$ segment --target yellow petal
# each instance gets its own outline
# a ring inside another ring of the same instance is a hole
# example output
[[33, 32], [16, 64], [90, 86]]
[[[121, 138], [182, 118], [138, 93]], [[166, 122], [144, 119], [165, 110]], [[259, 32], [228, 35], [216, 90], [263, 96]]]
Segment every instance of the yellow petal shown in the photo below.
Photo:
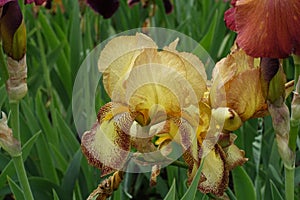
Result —
[[[137, 33], [135, 36], [123, 36], [117, 37], [108, 42], [104, 49], [101, 52], [100, 57], [98, 61], [98, 67], [100, 72], [103, 72], [103, 81], [105, 89], [110, 97], [112, 97], [112, 93], [117, 89], [121, 92], [123, 87], [122, 83], [128, 74], [136, 57], [137, 57], [144, 48], [157, 48], [156, 44], [154, 43], [152, 39], [145, 35]], [[117, 86], [120, 88], [114, 88]]]
[[86, 156], [90, 164], [102, 170], [102, 176], [103, 176], [112, 172], [115, 170], [121, 170], [124, 166], [125, 162], [126, 163], [130, 148], [130, 138], [129, 133], [130, 127], [133, 121], [129, 112], [119, 113], [114, 113], [117, 107], [123, 107], [119, 104], [108, 103], [101, 108], [98, 117], [98, 121], [90, 131], [85, 132], [82, 138], [81, 145], [83, 152]]
[[245, 158], [245, 153], [244, 151], [239, 149], [236, 145], [232, 144], [231, 145], [223, 149], [226, 154], [226, 161], [228, 168], [228, 170], [231, 170], [236, 167], [242, 165], [249, 159]]
[[266, 102], [266, 97], [262, 89], [261, 76], [259, 68], [254, 67], [254, 62], [253, 58], [245, 55], [243, 51], [239, 50], [234, 52], [226, 58], [222, 60], [216, 65], [216, 69], [214, 71], [214, 81], [210, 93], [211, 104], [212, 108], [223, 107], [228, 107], [234, 110], [240, 117], [244, 121], [252, 117], [257, 117], [265, 115], [267, 107]]
[[143, 125], [149, 124], [151, 120], [158, 113], [164, 112], [168, 116], [176, 117], [180, 116], [181, 110], [191, 105], [197, 105], [206, 90], [206, 75], [204, 75], [204, 68], [202, 63], [197, 57], [187, 53], [178, 53], [173, 50], [169, 51], [165, 49], [162, 51], [157, 51], [157, 49], [145, 49], [141, 54], [137, 56], [129, 76], [126, 82], [126, 94], [129, 99], [130, 111], [139, 113], [138, 122]]
[[228, 180], [229, 172], [226, 168], [226, 163], [225, 159], [226, 157], [223, 151], [219, 145], [215, 145], [215, 148], [210, 151], [205, 157], [205, 158], [201, 160], [204, 162], [203, 165], [202, 171], [201, 171], [204, 176], [206, 180], [202, 182], [199, 183], [198, 187], [202, 193], [212, 193], [218, 196], [222, 196], [228, 184]]

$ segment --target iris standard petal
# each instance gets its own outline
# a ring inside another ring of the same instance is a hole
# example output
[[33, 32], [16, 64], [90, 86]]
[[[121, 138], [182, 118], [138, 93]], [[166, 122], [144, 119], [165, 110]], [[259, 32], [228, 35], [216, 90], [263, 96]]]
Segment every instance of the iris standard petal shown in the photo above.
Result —
[[[137, 33], [135, 36], [123, 36], [117, 37], [108, 42], [104, 49], [101, 52], [100, 57], [98, 61], [98, 67], [99, 71], [103, 73], [103, 81], [104, 87], [106, 91], [113, 101], [117, 100], [116, 101], [124, 99], [125, 91], [124, 84], [123, 84], [125, 80], [128, 76], [134, 62], [137, 56], [141, 53], [144, 48], [157, 48], [156, 44], [154, 43], [152, 39], [145, 35]], [[113, 98], [113, 92], [116, 92], [116, 94]]]
[[292, 53], [300, 54], [300, 1], [298, 0], [285, 1], [277, 0], [240, 0], [236, 2], [235, 19], [237, 34], [237, 42], [240, 47], [245, 50], [247, 54], [253, 57], [259, 57], [282, 58], [288, 57]]
[[259, 68], [254, 67], [255, 61], [250, 57], [245, 54], [242, 50], [238, 50], [229, 55], [217, 63], [213, 73], [214, 78], [210, 93], [211, 104], [212, 108], [223, 107], [228, 107], [234, 110], [240, 117], [244, 121], [250, 118], [262, 116], [266, 114], [267, 108], [266, 99], [266, 95], [263, 91], [263, 86], [261, 82], [261, 73]]

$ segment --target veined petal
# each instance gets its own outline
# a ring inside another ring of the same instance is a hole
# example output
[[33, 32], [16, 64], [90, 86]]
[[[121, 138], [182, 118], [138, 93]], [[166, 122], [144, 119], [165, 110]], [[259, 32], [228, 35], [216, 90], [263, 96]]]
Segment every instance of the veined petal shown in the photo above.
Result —
[[221, 147], [217, 144], [216, 144], [214, 148], [206, 155], [204, 159], [202, 159], [203, 165], [202, 171], [201, 172], [204, 176], [205, 177], [205, 181], [200, 182], [198, 186], [198, 188], [201, 192], [206, 193], [212, 193], [218, 196], [222, 196], [228, 184], [228, 180], [229, 172], [227, 168], [226, 167], [226, 156]]
[[237, 50], [225, 58], [218, 62], [215, 68], [213, 73], [214, 77], [213, 84], [210, 91], [210, 96], [211, 104], [212, 108], [224, 107], [228, 107], [234, 110], [240, 117], [244, 121], [250, 118], [262, 116], [266, 114], [267, 110], [266, 97], [261, 80], [261, 76], [260, 69], [255, 67], [253, 58], [249, 57], [241, 50]]
[[102, 176], [110, 173], [116, 170], [122, 170], [127, 160], [127, 156], [129, 155], [130, 151], [130, 137], [129, 133], [130, 127], [133, 122], [133, 119], [128, 111], [126, 112], [119, 112], [125, 110], [127, 110], [120, 104], [112, 103], [108, 103], [101, 108], [98, 115], [98, 121], [90, 131], [85, 132], [82, 138], [81, 144], [82, 150], [88, 160], [90, 164], [102, 170]]
[[300, 51], [300, 1], [296, 0], [287, 1], [275, 0], [240, 0], [236, 2], [235, 21], [238, 36], [237, 37], [237, 42], [240, 47], [245, 50], [247, 54], [256, 57], [284, 58], [289, 56], [293, 52], [299, 55]]
[[206, 77], [203, 65], [197, 57], [187, 53], [179, 53], [175, 50], [176, 44], [171, 43], [170, 47], [164, 48], [163, 51], [157, 51], [157, 49], [146, 49], [139, 55], [137, 57], [127, 80], [126, 81], [126, 93], [131, 112], [138, 112], [140, 117], [139, 123], [145, 125], [151, 121], [150, 118], [155, 118], [156, 113], [164, 112], [166, 116], [179, 117], [181, 114], [182, 109], [189, 107], [191, 105], [197, 105], [206, 90]]
[[224, 17], [225, 23], [228, 28], [233, 31], [236, 31], [235, 16], [236, 9], [234, 8], [229, 8], [226, 12], [225, 10]]
[[136, 58], [141, 52], [145, 48], [157, 48], [156, 44], [154, 43], [152, 39], [145, 35], [137, 33], [135, 36], [123, 36], [117, 37], [109, 41], [101, 53], [98, 62], [98, 67], [99, 71], [103, 73], [103, 83], [106, 91], [112, 99], [113, 92], [116, 92], [116, 97], [120, 97], [121, 100], [125, 96], [123, 81], [127, 78], [129, 73]]

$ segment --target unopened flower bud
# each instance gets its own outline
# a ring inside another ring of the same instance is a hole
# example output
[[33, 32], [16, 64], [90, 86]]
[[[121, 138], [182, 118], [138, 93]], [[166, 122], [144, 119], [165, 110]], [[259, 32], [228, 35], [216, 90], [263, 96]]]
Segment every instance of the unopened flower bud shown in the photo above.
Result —
[[294, 94], [291, 107], [291, 117], [292, 121], [296, 121], [298, 124], [300, 121], [300, 79], [298, 79], [298, 82], [296, 86], [296, 92], [295, 90]]
[[288, 145], [289, 143], [290, 122], [290, 116], [288, 107], [283, 103], [279, 107], [277, 102], [274, 102], [274, 104], [269, 103], [268, 105], [268, 109], [272, 118], [273, 126], [274, 129], [276, 134], [276, 137], [278, 148], [279, 153], [286, 167], [291, 168], [293, 167], [295, 160], [295, 155]]
[[24, 55], [24, 57], [19, 61], [17, 61], [11, 58], [12, 57], [7, 57], [7, 69], [9, 74], [9, 78], [6, 82], [6, 86], [10, 102], [11, 101], [17, 101], [23, 98], [26, 94], [28, 89], [26, 80], [27, 78], [27, 70], [26, 59], [26, 55]]
[[2, 10], [2, 14], [0, 21], [0, 32], [3, 44], [3, 48], [5, 53], [10, 57], [11, 57], [15, 60], [19, 61], [19, 60], [23, 59], [24, 56], [26, 51], [26, 27], [23, 18], [22, 13], [19, 6], [18, 1], [11, 1], [7, 3], [6, 3]]
[[13, 137], [12, 130], [8, 127], [7, 122], [7, 118], [5, 114], [5, 113], [2, 112], [2, 118], [0, 118], [0, 147], [1, 147], [9, 153], [12, 157], [17, 156], [21, 154], [21, 147], [20, 142]]

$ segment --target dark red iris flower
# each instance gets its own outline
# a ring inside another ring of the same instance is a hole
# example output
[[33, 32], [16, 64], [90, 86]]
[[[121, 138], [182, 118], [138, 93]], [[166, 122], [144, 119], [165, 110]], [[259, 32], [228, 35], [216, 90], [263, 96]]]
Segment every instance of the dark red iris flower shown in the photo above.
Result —
[[120, 3], [119, 0], [87, 0], [87, 4], [93, 9], [105, 18], [109, 18], [116, 12], [118, 8]]
[[25, 4], [29, 4], [34, 2], [36, 5], [41, 5], [47, 0], [25, 0]]
[[238, 33], [237, 34], [237, 45], [241, 48], [249, 55], [253, 57], [287, 58], [292, 53], [300, 55], [300, 0], [284, 0], [286, 1], [278, 0], [232, 0], [230, 5], [234, 6], [225, 12], [225, 22], [228, 28]]
[[[173, 11], [173, 6], [170, 0], [163, 0], [163, 2], [165, 10], [166, 13], [169, 14]], [[148, 5], [148, 1], [134, 0], [127, 0], [128, 5], [131, 7], [140, 2], [144, 3], [143, 4], [143, 7], [146, 7]]]

